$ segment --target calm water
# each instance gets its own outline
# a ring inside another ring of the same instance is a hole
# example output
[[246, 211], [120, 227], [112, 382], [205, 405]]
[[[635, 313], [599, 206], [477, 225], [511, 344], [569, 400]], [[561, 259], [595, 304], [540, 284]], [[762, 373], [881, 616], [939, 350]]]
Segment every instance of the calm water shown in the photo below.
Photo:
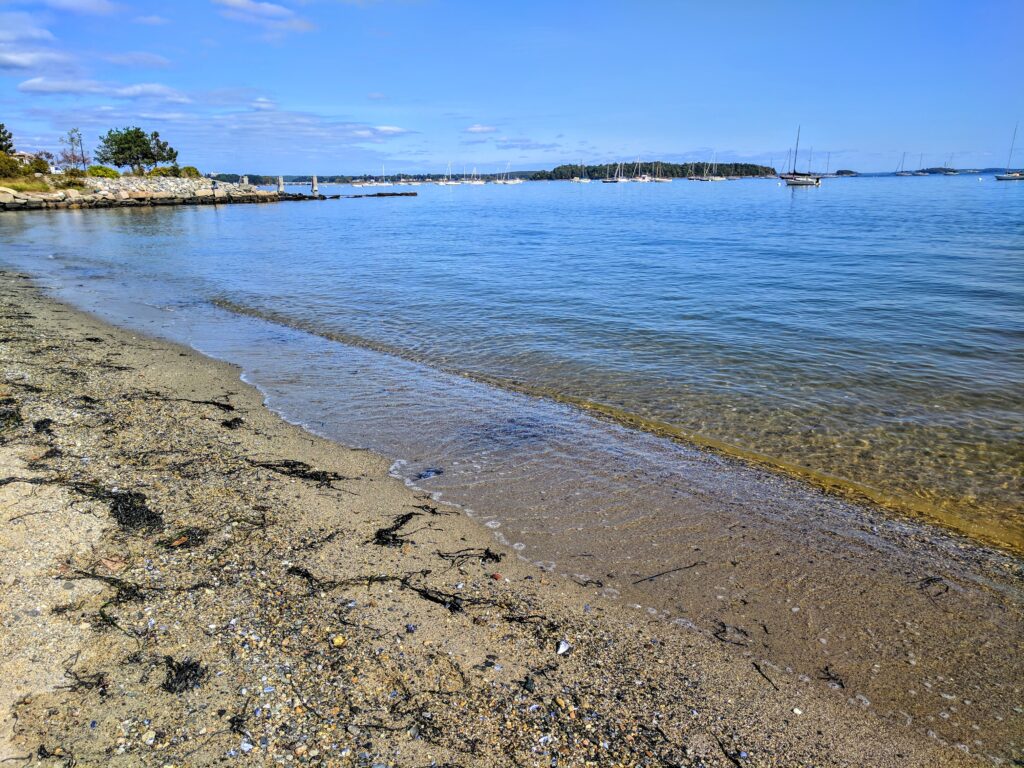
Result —
[[[429, 445], [471, 441], [480, 431], [452, 432], [446, 414], [501, 395], [449, 373], [469, 373], [530, 392], [599, 404], [605, 411], [722, 443], [790, 468], [804, 468], [982, 535], [1018, 545], [1023, 541], [1024, 403], [1024, 185], [961, 177], [826, 180], [820, 189], [787, 189], [772, 181], [613, 185], [526, 184], [515, 187], [418, 187], [419, 198], [292, 204], [0, 216], [1, 260], [41, 276], [78, 301], [125, 323], [177, 325], [177, 337], [244, 364], [242, 346], [223, 340], [231, 314], [270, 320], [289, 341], [270, 360], [250, 363], [274, 383], [292, 418], [402, 459], [432, 461]], [[405, 358], [389, 370], [402, 373], [359, 400], [342, 394], [339, 369], [313, 383], [298, 374], [327, 363], [339, 341], [349, 345], [343, 374], [381, 364], [355, 360], [351, 344]], [[421, 437], [376, 437], [399, 388], [409, 385], [402, 419], [419, 406], [429, 417]], [[173, 320], [144, 319], [143, 305], [175, 311]], [[445, 371], [444, 386], [425, 385], [432, 371]], [[461, 456], [469, 476], [480, 457]]]

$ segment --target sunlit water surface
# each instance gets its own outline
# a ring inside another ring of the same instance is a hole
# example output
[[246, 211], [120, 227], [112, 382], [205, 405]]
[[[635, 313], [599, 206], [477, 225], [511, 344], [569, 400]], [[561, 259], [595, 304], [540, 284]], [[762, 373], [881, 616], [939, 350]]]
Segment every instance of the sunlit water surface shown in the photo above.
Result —
[[791, 470], [800, 468], [992, 540], [1021, 544], [1024, 411], [1024, 186], [964, 177], [831, 179], [819, 189], [787, 189], [772, 181], [614, 185], [537, 183], [508, 187], [418, 187], [419, 197], [268, 205], [39, 213], [0, 217], [0, 260], [40, 276], [65, 296], [120, 323], [163, 333], [243, 365], [289, 417], [345, 442], [371, 447], [401, 461], [407, 476], [443, 469], [422, 483], [469, 505], [497, 508], [516, 504], [540, 516], [554, 514], [543, 497], [602, 450], [615, 454], [625, 467], [600, 460], [607, 471], [592, 498], [575, 501], [595, 522], [640, 515], [663, 478], [641, 478], [628, 468], [650, 470], [654, 454], [667, 473], [688, 451], [579, 416], [571, 409], [485, 386], [479, 379], [550, 397], [595, 403], [613, 415], [751, 453]]

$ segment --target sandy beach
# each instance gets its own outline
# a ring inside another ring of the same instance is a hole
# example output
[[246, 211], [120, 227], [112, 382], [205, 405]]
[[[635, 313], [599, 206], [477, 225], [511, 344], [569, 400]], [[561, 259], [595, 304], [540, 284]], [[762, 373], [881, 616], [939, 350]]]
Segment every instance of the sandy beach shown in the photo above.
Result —
[[[387, 459], [327, 442], [281, 420], [264, 408], [258, 392], [239, 381], [239, 370], [179, 347], [117, 329], [42, 296], [27, 277], [0, 275], [0, 561], [1, 758], [11, 764], [173, 766], [287, 764], [393, 766], [942, 766], [992, 764], [986, 756], [909, 721], [879, 715], [829, 688], [760, 659], [723, 630], [719, 637], [675, 627], [596, 596], [594, 590], [520, 562], [481, 526], [389, 477]], [[999, 720], [997, 745], [986, 748], [997, 757], [1020, 756], [1018, 721]], [[1019, 701], [1021, 682], [1010, 679], [997, 698]]]

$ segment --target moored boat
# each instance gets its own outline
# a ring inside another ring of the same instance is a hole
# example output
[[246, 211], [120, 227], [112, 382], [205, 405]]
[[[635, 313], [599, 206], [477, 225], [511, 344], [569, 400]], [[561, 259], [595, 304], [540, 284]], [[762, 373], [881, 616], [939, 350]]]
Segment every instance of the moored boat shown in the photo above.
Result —
[[1019, 123], [1015, 125], [1006, 167], [1004, 174], [996, 174], [995, 179], [1001, 181], [1024, 181], [1024, 172], [1020, 171], [1011, 171], [1010, 169], [1017, 131]]

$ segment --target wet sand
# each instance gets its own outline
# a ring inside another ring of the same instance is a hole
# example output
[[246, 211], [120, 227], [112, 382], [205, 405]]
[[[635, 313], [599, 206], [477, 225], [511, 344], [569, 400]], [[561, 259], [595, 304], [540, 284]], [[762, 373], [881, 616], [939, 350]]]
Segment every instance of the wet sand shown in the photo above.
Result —
[[[435, 765], [968, 765], [1021, 757], [1020, 660], [1006, 654], [1019, 644], [1019, 568], [1013, 560], [963, 543], [959, 558], [952, 540], [893, 539], [890, 553], [871, 546], [836, 556], [835, 578], [820, 586], [818, 605], [786, 602], [787, 589], [806, 597], [806, 579], [742, 567], [743, 587], [777, 604], [777, 615], [811, 613], [813, 626], [845, 612], [852, 596], [875, 591], [912, 598], [907, 615], [889, 618], [910, 644], [927, 634], [934, 665], [947, 655], [962, 667], [928, 675], [920, 694], [946, 703], [933, 728], [921, 718], [878, 713], [839, 678], [815, 679], [771, 658], [800, 633], [780, 620], [767, 651], [750, 643], [750, 630], [725, 622], [715, 631], [693, 631], [599, 597], [597, 585], [580, 586], [517, 560], [476, 523], [389, 478], [386, 459], [321, 440], [273, 416], [232, 368], [175, 346], [116, 329], [41, 296], [26, 278], [0, 276], [0, 530], [3, 536], [0, 657], [5, 729], [0, 734], [0, 759], [19, 756], [40, 764], [209, 765], [213, 763], [418, 766]], [[884, 562], [914, 548], [932, 561], [928, 573], [905, 572], [896, 583]], [[693, 569], [690, 577], [716, 603], [729, 575]], [[868, 633], [845, 640], [861, 657], [887, 642]], [[772, 561], [766, 533], [747, 542], [749, 560]], [[988, 633], [964, 656], [962, 627], [969, 623]], [[949, 691], [969, 671], [976, 699]], [[742, 613], [743, 594], [727, 589], [731, 609]], [[884, 660], [875, 675], [886, 680], [895, 661]], [[833, 556], [819, 547], [808, 559]]]

